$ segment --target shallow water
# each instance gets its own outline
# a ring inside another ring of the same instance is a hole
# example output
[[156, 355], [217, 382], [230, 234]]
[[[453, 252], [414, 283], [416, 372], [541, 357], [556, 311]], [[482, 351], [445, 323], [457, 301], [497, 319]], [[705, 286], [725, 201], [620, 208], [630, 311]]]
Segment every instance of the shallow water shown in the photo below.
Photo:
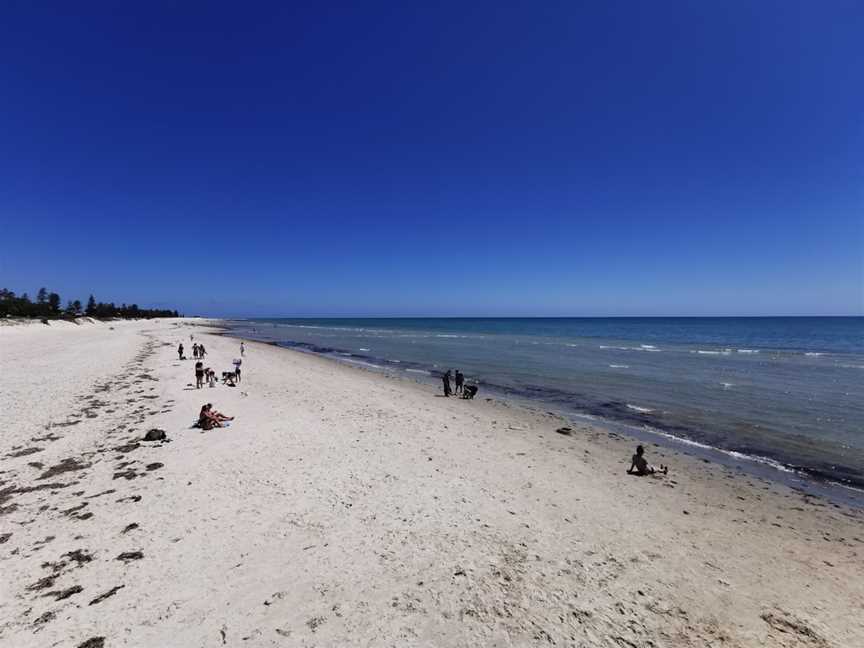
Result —
[[458, 368], [485, 389], [530, 399], [562, 411], [590, 415], [654, 430], [671, 436], [751, 457], [776, 467], [790, 469], [851, 486], [864, 487], [864, 318], [609, 318], [258, 319], [232, 322], [232, 333], [402, 373], [413, 378], [434, 378], [448, 368]]

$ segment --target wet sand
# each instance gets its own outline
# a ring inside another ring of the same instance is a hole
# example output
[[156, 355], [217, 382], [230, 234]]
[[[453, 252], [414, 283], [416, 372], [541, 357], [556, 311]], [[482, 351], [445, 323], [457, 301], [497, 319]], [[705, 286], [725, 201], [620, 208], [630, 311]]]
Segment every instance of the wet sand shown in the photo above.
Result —
[[[239, 354], [238, 341], [208, 333], [191, 320], [105, 324], [0, 327], [1, 415], [6, 424], [0, 439], [0, 644], [14, 646], [293, 646], [297, 645], [528, 646], [864, 646], [864, 518], [860, 513], [720, 466], [651, 446], [648, 461], [671, 465], [668, 477], [627, 477], [634, 441], [589, 425], [572, 425], [553, 415], [498, 401], [444, 399], [425, 386], [267, 345], [248, 342], [240, 386], [194, 389], [193, 361], [177, 361], [176, 346], [181, 340], [191, 356], [190, 334], [207, 345], [207, 364], [221, 374]], [[204, 401], [237, 418], [229, 428], [204, 432], [190, 427]], [[142, 441], [150, 429], [164, 429], [169, 441]]]

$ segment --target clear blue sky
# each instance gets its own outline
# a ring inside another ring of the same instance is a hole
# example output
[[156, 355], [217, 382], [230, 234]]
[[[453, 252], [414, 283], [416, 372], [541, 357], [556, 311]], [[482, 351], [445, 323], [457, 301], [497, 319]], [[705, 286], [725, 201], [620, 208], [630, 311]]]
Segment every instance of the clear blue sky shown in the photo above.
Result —
[[864, 4], [858, 1], [612, 2], [581, 2], [345, 3], [109, 2], [3, 3], [0, 30], [0, 286], [33, 294], [42, 284], [68, 298], [126, 301], [209, 315], [565, 315], [864, 314]]

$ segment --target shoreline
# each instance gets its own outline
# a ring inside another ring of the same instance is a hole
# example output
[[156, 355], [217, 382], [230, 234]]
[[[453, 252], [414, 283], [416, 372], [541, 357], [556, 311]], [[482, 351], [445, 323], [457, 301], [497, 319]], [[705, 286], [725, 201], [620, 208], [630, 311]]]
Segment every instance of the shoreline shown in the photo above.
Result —
[[[239, 341], [200, 321], [180, 320], [0, 334], [9, 433], [1, 439], [0, 557], [6, 578], [0, 593], [0, 642], [18, 646], [73, 645], [101, 637], [105, 646], [435, 645], [440, 646], [534, 645], [659, 646], [851, 646], [864, 634], [860, 600], [864, 600], [863, 513], [661, 448], [648, 447], [649, 461], [672, 464], [668, 477], [632, 477], [625, 474], [633, 441], [584, 421], [573, 425], [570, 436], [556, 433], [564, 418], [501, 401], [443, 399], [416, 382], [390, 380], [317, 357], [249, 341], [240, 386], [194, 389], [191, 360], [177, 361], [176, 344], [202, 340], [215, 370], [229, 369]], [[188, 428], [204, 398], [235, 418], [228, 428], [203, 432]], [[170, 442], [144, 442], [141, 437], [151, 428], [164, 429]]]
[[[762, 456], [711, 445], [664, 429], [651, 426], [644, 416], [617, 419], [592, 412], [582, 412], [573, 407], [567, 408], [494, 385], [480, 382], [483, 387], [482, 397], [489, 397], [538, 412], [552, 412], [573, 424], [588, 421], [613, 433], [629, 436], [635, 442], [652, 443], [680, 453], [738, 470], [755, 477], [767, 479], [802, 492], [824, 498], [832, 503], [864, 509], [864, 488], [837, 480], [827, 473], [821, 470], [784, 463], [779, 456]], [[428, 368], [416, 369], [373, 357], [351, 353], [351, 358], [334, 355], [339, 349], [324, 349], [311, 344], [295, 343], [288, 344], [252, 337], [234, 332], [229, 323], [235, 320], [222, 320], [220, 327], [222, 336], [262, 344], [309, 355], [350, 367], [379, 374], [389, 379], [423, 384], [433, 389], [439, 389], [438, 380]], [[424, 371], [428, 376], [428, 381], [417, 375], [408, 376], [404, 373]]]

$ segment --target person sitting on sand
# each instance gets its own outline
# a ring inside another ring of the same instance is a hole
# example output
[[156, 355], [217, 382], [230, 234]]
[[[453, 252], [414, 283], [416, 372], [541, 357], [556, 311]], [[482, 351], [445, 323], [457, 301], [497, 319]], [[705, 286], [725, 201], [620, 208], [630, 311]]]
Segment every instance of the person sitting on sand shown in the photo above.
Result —
[[211, 412], [211, 407], [209, 404], [205, 404], [200, 410], [197, 426], [205, 430], [209, 430], [215, 427], [222, 427], [221, 423]]
[[225, 415], [211, 408], [213, 404], [209, 403], [206, 406], [207, 410], [210, 414], [213, 417], [220, 422], [225, 421], [230, 421], [234, 419], [234, 417]]
[[223, 427], [222, 422], [233, 420], [234, 417], [229, 417], [217, 411], [212, 409], [212, 404], [208, 403], [208, 404], [203, 405], [199, 414], [198, 426], [205, 430], [209, 430], [216, 427]]
[[636, 454], [632, 456], [631, 466], [627, 471], [628, 474], [633, 474], [641, 476], [658, 473], [667, 474], [668, 470], [668, 467], [661, 464], [658, 469], [648, 464], [644, 456], [644, 447], [641, 445], [637, 445]]

